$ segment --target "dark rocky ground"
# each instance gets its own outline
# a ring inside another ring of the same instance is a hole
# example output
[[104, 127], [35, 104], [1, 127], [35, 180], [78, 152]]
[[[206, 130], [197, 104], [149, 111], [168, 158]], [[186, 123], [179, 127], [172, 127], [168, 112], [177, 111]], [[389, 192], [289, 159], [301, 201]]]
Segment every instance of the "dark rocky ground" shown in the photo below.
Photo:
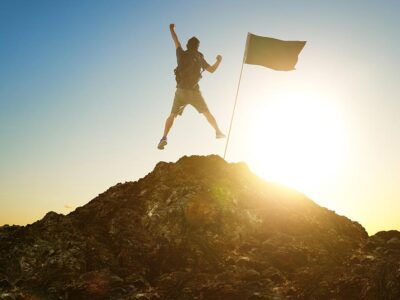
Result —
[[244, 164], [229, 164], [217, 156], [202, 157], [184, 157], [176, 163], [159, 163], [151, 173], [137, 182], [118, 184], [66, 216], [50, 212], [41, 220], [27, 226], [0, 226], [0, 299], [189, 299], [238, 299], [400, 299], [400, 231], [380, 232], [370, 237], [361, 225], [316, 204], [298, 192], [265, 182], [251, 173]]

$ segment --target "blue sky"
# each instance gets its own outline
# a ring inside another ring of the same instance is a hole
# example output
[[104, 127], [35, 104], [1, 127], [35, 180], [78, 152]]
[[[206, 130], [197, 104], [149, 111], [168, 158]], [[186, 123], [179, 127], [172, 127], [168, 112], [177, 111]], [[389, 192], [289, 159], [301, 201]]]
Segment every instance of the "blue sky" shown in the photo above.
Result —
[[[2, 0], [0, 7], [0, 223], [26, 224], [38, 219], [50, 210], [66, 213], [68, 208], [82, 205], [117, 182], [136, 180], [151, 171], [158, 160], [173, 161], [184, 155], [199, 154], [223, 154], [224, 141], [214, 141], [212, 129], [191, 107], [176, 123], [169, 138], [171, 142], [163, 153], [155, 148], [171, 106], [175, 85], [173, 73], [176, 64], [175, 51], [168, 29], [169, 23], [174, 22], [183, 45], [193, 34], [201, 38], [201, 51], [212, 64], [219, 53], [224, 57], [220, 68], [215, 74], [206, 74], [201, 82], [202, 92], [223, 129], [227, 131], [235, 94], [247, 32], [284, 39], [308, 40], [295, 72], [278, 74], [263, 68], [245, 66], [238, 115], [234, 128], [228, 161], [251, 161], [246, 147], [249, 134], [245, 129], [260, 98], [269, 102], [274, 91], [281, 91], [286, 86], [297, 86], [303, 89], [318, 89], [320, 94], [335, 94], [335, 104], [342, 113], [349, 139], [346, 165], [333, 177], [321, 184], [296, 187], [319, 203], [360, 222], [370, 231], [400, 227], [393, 209], [399, 208], [400, 146], [399, 62], [400, 40], [398, 12], [400, 8], [399, 1], [247, 1], [34, 1]], [[266, 140], [262, 129], [257, 139]]]

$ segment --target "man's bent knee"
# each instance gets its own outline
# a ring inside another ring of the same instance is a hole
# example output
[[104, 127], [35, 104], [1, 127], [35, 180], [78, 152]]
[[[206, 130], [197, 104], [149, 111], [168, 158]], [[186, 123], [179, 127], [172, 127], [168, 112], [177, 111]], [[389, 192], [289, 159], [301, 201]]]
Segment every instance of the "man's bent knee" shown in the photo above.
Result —
[[172, 119], [172, 120], [176, 118], [177, 116], [177, 114], [171, 113], [168, 117], [168, 119]]

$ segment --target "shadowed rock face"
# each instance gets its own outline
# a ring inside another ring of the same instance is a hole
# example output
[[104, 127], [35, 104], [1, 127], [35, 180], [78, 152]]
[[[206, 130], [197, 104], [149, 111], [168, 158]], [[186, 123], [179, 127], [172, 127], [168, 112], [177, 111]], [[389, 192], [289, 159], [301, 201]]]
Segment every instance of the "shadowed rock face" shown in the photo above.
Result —
[[118, 184], [66, 216], [50, 212], [41, 220], [25, 227], [13, 226], [0, 226], [0, 299], [228, 299], [400, 299], [400, 231], [380, 232], [370, 238], [361, 225], [316, 204], [298, 192], [265, 182], [252, 174], [244, 164], [229, 164], [217, 156], [197, 157], [182, 157], [177, 163], [159, 163], [151, 173], [137, 182]]

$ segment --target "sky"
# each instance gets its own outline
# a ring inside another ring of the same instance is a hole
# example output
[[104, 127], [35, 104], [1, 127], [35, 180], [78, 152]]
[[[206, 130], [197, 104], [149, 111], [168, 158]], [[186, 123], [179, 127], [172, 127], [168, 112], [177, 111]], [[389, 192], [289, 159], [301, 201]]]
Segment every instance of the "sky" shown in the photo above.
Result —
[[200, 84], [203, 95], [224, 132], [228, 130], [241, 68], [247, 32], [287, 40], [306, 40], [307, 44], [301, 54], [295, 71], [280, 72], [257, 66], [244, 65], [230, 142], [226, 159], [230, 162], [245, 161], [258, 176], [298, 189], [319, 204], [359, 222], [372, 234], [381, 230], [400, 229], [400, 134], [400, 76], [399, 71], [400, 35], [400, 1], [144, 1], [112, 0], [57, 1], [1, 0], [0, 5], [0, 224], [28, 224], [40, 219], [50, 210], [65, 214], [84, 204], [118, 182], [135, 181], [149, 173], [158, 161], [175, 161], [184, 155], [224, 154], [225, 141], [214, 139], [214, 133], [203, 117], [190, 107], [176, 120], [169, 136], [168, 145], [163, 152], [156, 149], [166, 118], [170, 111], [175, 90], [173, 70], [176, 66], [175, 49], [169, 31], [169, 23], [175, 23], [178, 36], [184, 46], [190, 36], [196, 36], [201, 40], [200, 49], [209, 63], [214, 63], [216, 55], [221, 54], [224, 60], [214, 74], [205, 74]]

